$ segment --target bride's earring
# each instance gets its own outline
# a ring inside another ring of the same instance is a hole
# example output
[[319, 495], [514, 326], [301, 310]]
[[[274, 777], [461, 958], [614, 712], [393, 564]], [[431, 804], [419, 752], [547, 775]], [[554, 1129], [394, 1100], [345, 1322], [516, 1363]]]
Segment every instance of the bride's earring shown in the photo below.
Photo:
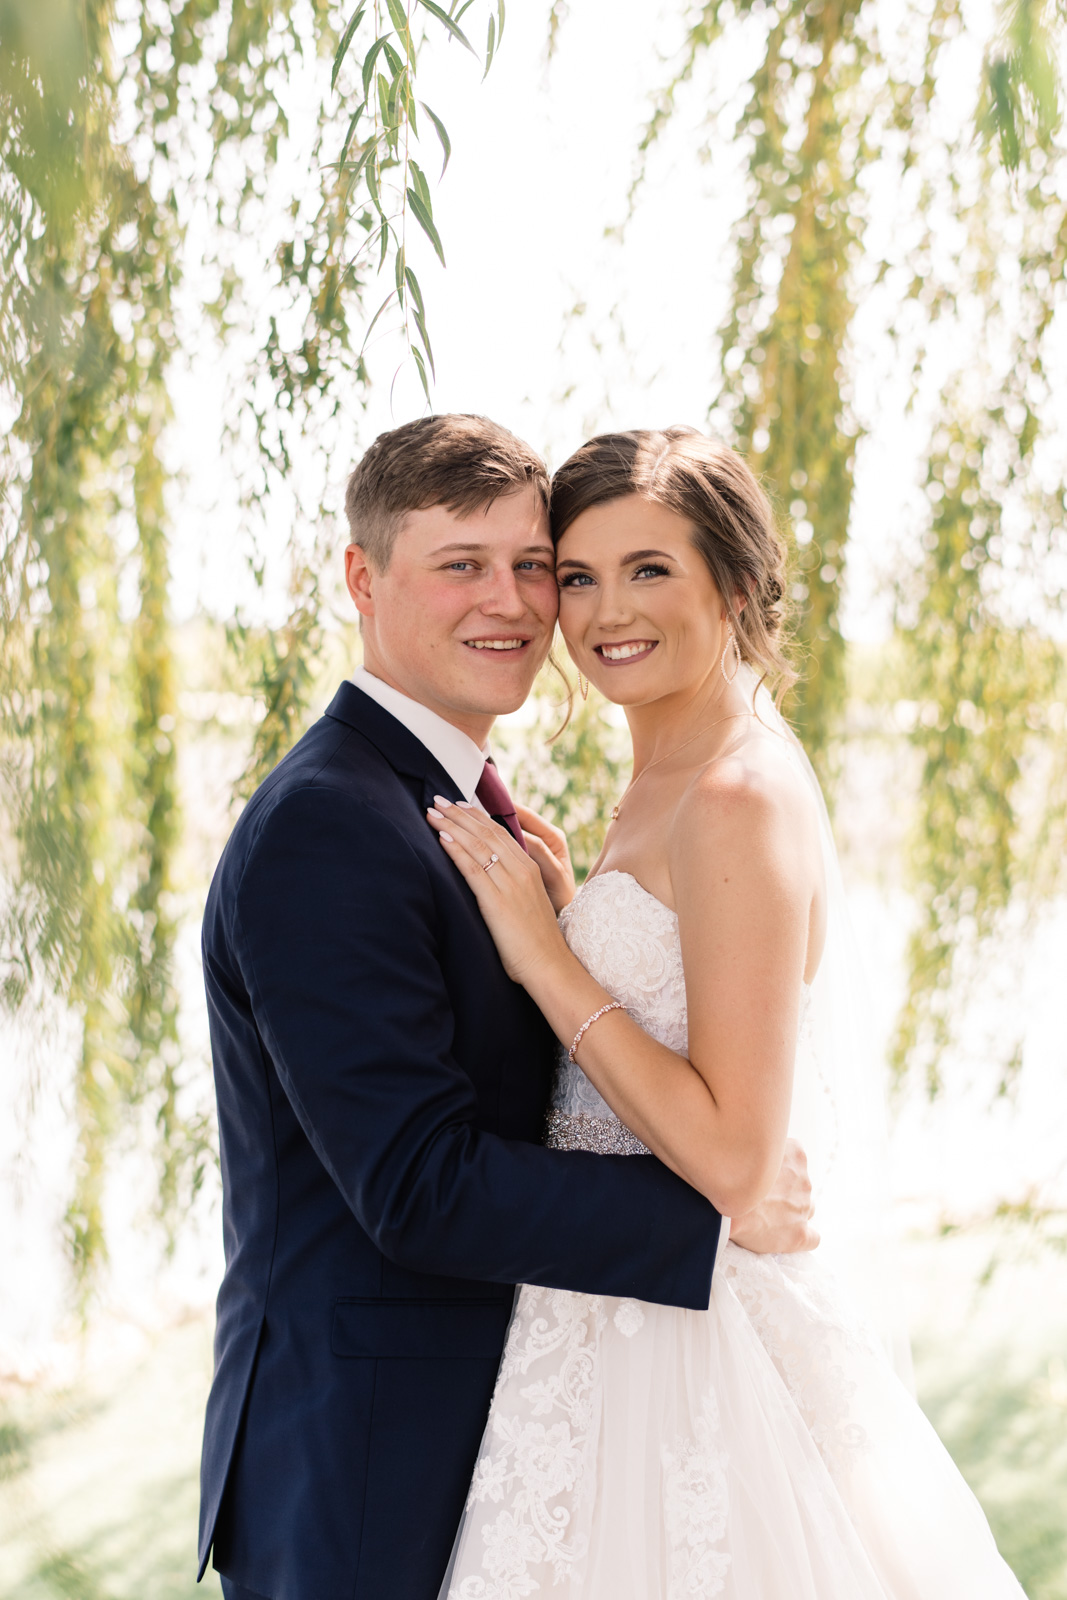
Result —
[[[731, 630], [720, 661], [720, 669], [724, 680], [728, 685], [732, 684], [740, 667], [742, 659], [735, 632]], [[732, 645], [734, 652], [734, 664], [732, 673], [727, 674], [726, 660]]]
[[578, 672], [579, 688], [582, 700], [587, 701], [589, 689], [589, 681], [584, 678], [580, 670]]

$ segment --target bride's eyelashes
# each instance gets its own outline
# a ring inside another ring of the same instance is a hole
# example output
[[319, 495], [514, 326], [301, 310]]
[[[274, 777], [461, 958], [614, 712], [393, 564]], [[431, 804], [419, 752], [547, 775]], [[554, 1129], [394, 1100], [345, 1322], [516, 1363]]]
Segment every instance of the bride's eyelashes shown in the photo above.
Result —
[[[636, 566], [631, 575], [632, 579], [645, 581], [656, 578], [669, 577], [672, 569], [661, 563], [646, 562]], [[559, 577], [559, 585], [561, 589], [572, 588], [589, 588], [595, 586], [596, 580], [592, 573], [578, 571], [564, 574]]]

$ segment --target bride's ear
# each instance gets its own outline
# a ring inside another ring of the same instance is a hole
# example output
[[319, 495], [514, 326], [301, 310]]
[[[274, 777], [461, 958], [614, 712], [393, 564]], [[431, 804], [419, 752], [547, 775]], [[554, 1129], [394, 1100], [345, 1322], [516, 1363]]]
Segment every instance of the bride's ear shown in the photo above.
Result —
[[739, 621], [751, 597], [749, 593], [739, 588], [733, 594], [731, 598], [731, 604], [728, 610], [728, 617], [731, 621], [735, 619]]
[[362, 547], [356, 544], [351, 544], [345, 550], [345, 578], [348, 591], [357, 609], [363, 617], [372, 617], [375, 612], [373, 588], [374, 574]]

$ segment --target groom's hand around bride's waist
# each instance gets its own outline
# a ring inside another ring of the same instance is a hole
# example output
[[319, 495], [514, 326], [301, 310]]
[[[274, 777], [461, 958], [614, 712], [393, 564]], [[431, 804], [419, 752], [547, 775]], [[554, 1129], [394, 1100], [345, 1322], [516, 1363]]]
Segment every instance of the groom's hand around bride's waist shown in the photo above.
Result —
[[805, 1151], [794, 1139], [787, 1142], [778, 1176], [770, 1192], [759, 1205], [742, 1217], [731, 1219], [730, 1241], [756, 1253], [795, 1253], [814, 1249], [819, 1244], [819, 1234], [812, 1225], [812, 1190]]

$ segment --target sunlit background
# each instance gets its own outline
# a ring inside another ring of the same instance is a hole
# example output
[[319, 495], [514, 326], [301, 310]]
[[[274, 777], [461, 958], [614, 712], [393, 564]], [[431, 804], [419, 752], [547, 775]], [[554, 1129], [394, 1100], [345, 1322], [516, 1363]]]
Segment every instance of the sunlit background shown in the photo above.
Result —
[[[800, 690], [788, 707], [830, 796], [890, 1091], [894, 1187], [919, 1398], [978, 1494], [1031, 1600], [1067, 1600], [1067, 1052], [1061, 1005], [1067, 960], [1064, 484], [1067, 479], [1067, 166], [1059, 110], [1063, 36], [1053, 4], [941, 0], [778, 0], [778, 4], [513, 0], [502, 36], [497, 5], [313, 4], [4, 2], [0, 7], [0, 418], [3, 422], [0, 1028], [0, 1600], [174, 1600], [194, 1594], [196, 1474], [221, 1244], [211, 1082], [198, 956], [198, 922], [210, 874], [244, 798], [359, 661], [359, 638], [340, 586], [344, 478], [375, 434], [428, 408], [487, 412], [559, 462], [592, 431], [688, 421], [743, 448], [773, 493], [790, 546]], [[591, 700], [556, 744], [559, 684], [548, 674], [533, 703], [499, 729], [498, 752], [516, 790], [563, 821], [585, 866], [626, 777], [625, 738], [611, 711]]]

